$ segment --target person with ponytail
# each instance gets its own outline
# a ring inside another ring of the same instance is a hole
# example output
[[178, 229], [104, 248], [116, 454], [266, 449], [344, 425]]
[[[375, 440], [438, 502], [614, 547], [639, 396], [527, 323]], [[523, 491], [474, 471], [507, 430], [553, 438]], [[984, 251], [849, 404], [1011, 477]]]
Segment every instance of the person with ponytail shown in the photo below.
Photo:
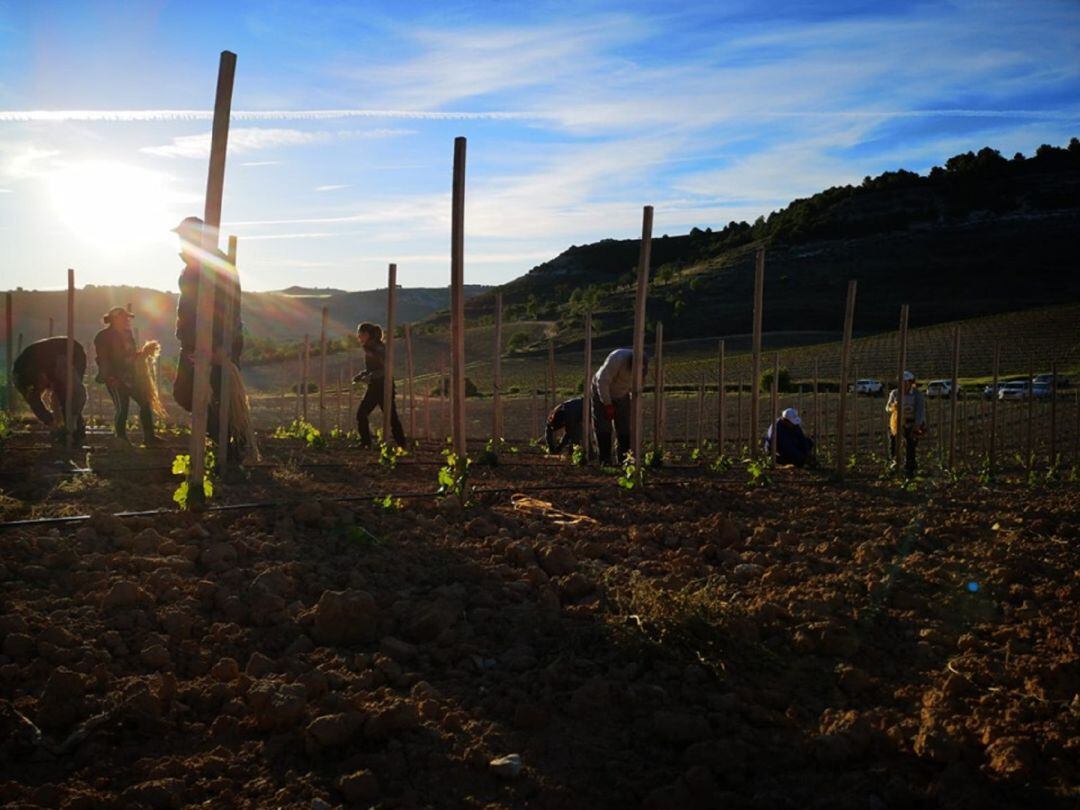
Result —
[[106, 327], [98, 332], [94, 339], [94, 344], [98, 369], [97, 381], [105, 384], [115, 407], [114, 431], [118, 440], [129, 441], [126, 434], [130, 402], [133, 398], [138, 405], [145, 446], [155, 445], [161, 443], [154, 433], [154, 413], [161, 408], [148, 366], [158, 354], [159, 348], [157, 341], [149, 341], [140, 349], [136, 345], [131, 326], [134, 315], [123, 307], [114, 307], [102, 317]]
[[[357, 337], [365, 356], [365, 370], [353, 378], [354, 383], [367, 382], [368, 387], [356, 413], [357, 425], [362, 447], [371, 447], [371, 437], [368, 417], [376, 407], [382, 409], [384, 397], [384, 385], [389, 382], [393, 390], [393, 380], [387, 381], [385, 373], [386, 349], [383, 339], [382, 328], [376, 324], [365, 322], [357, 327]], [[406, 440], [402, 426], [398, 416], [394, 394], [392, 389], [391, 394], [391, 427], [395, 443], [400, 447], [406, 447]]]

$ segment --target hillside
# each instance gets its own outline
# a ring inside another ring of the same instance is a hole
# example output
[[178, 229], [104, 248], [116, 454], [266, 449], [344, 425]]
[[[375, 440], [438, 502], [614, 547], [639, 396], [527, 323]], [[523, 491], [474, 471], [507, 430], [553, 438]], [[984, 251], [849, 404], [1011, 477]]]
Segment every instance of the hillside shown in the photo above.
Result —
[[[307, 333], [316, 341], [320, 332], [322, 307], [328, 307], [328, 334], [333, 337], [352, 333], [357, 323], [366, 320], [383, 323], [386, 315], [386, 289], [357, 292], [333, 290], [312, 290], [294, 287], [281, 292], [245, 292], [243, 296], [243, 318], [251, 357], [267, 343], [294, 342]], [[100, 316], [113, 306], [131, 304], [137, 316], [134, 323], [141, 339], [158, 339], [168, 355], [174, 354], [176, 345], [174, 337], [176, 293], [136, 287], [89, 285], [75, 293], [76, 338], [88, 342], [102, 325]], [[17, 290], [13, 294], [13, 336], [23, 334], [24, 344], [48, 336], [49, 318], [54, 318], [54, 334], [66, 334], [66, 292]], [[397, 316], [400, 323], [419, 321], [449, 306], [449, 288], [398, 288]], [[479, 285], [467, 285], [466, 296], [472, 297], [487, 289]]]
[[[694, 229], [688, 235], [654, 237], [648, 319], [665, 321], [665, 335], [674, 340], [750, 332], [754, 257], [757, 247], [766, 247], [765, 331], [839, 331], [848, 279], [859, 280], [855, 333], [870, 334], [895, 328], [900, 303], [910, 303], [912, 327], [1080, 300], [1080, 277], [1076, 272], [1076, 235], [1080, 230], [1080, 143], [1074, 138], [1067, 149], [1042, 146], [1034, 157], [1006, 159], [991, 148], [954, 157], [925, 176], [901, 170], [866, 179], [861, 185], [832, 188], [798, 201], [754, 223], [731, 223], [720, 231]], [[559, 345], [569, 347], [580, 343], [581, 312], [592, 302], [600, 347], [629, 342], [632, 319], [634, 273], [640, 240], [605, 240], [572, 248], [502, 287], [508, 321], [546, 319], [560, 322]], [[493, 314], [494, 290], [469, 301], [467, 317], [485, 323]], [[443, 329], [447, 318], [441, 313], [425, 324], [430, 329]]]

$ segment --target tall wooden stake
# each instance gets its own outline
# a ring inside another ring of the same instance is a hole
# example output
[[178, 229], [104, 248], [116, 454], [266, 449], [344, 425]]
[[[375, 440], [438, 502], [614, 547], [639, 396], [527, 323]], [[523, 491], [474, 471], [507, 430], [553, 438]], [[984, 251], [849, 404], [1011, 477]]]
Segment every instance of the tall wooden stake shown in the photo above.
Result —
[[904, 450], [904, 375], [907, 358], [907, 336], [909, 313], [909, 306], [905, 303], [901, 308], [898, 337], [899, 341], [898, 361], [897, 414], [897, 427], [894, 456], [898, 471], [902, 463]]
[[837, 476], [842, 477], [846, 468], [845, 449], [845, 427], [849, 365], [851, 361], [851, 346], [854, 314], [856, 301], [857, 281], [852, 278], [848, 284], [843, 332], [843, 340], [841, 352], [839, 402], [837, 421], [837, 448], [836, 471]]
[[948, 465], [950, 470], [955, 470], [956, 466], [955, 447], [956, 441], [958, 412], [957, 407], [959, 396], [958, 384], [960, 355], [960, 328], [955, 326], [953, 332], [952, 363], [950, 393], [950, 422], [948, 442]]
[[[772, 377], [770, 386], [769, 425], [774, 427], [778, 419], [778, 383], [780, 367], [780, 357], [779, 353], [775, 353]], [[777, 440], [775, 428], [773, 432], [772, 444], [770, 450], [770, 461], [774, 461], [776, 456], [776, 446]]]
[[48, 321], [48, 337], [54, 337], [54, 318], [50, 317]]
[[453, 449], [462, 464], [467, 455], [466, 429], [465, 376], [465, 358], [464, 345], [465, 331], [464, 282], [464, 220], [466, 141], [465, 137], [456, 137], [454, 143], [453, 182], [452, 186], [451, 247], [451, 329], [452, 343], [451, 370], [452, 377]]
[[1057, 456], [1057, 386], [1056, 359], [1051, 364], [1050, 414], [1049, 459], [1049, 465], [1056, 468]]
[[353, 381], [355, 374], [354, 354], [352, 350], [351, 339], [351, 336], [348, 352], [348, 374], [346, 382], [347, 388], [347, 409], [349, 417], [348, 425], [351, 424], [355, 415], [354, 402], [354, 385]]
[[[219, 469], [224, 471], [227, 465], [228, 452], [231, 382], [231, 377], [226, 371], [226, 366], [222, 363], [220, 389], [219, 435], [217, 436]], [[234, 286], [230, 278], [221, 283], [220, 291], [225, 298], [223, 310], [225, 314], [222, 335], [222, 350], [226, 358], [231, 359], [231, 350], [233, 342], [233, 326], [235, 318], [235, 308], [240, 306], [240, 302], [232, 293], [239, 285]], [[231, 234], [228, 238], [228, 266], [221, 270], [222, 274], [236, 274], [237, 250], [237, 237]]]
[[498, 441], [504, 437], [502, 406], [502, 382], [501, 369], [503, 314], [503, 300], [501, 292], [495, 292], [493, 365], [492, 438]]
[[987, 463], [989, 473], [993, 476], [996, 460], [996, 444], [997, 422], [998, 382], [1000, 366], [1000, 345], [995, 343], [993, 353], [992, 382], [990, 404], [990, 414], [989, 443]]
[[407, 373], [407, 394], [409, 405], [409, 428], [408, 441], [411, 446], [415, 445], [417, 435], [415, 414], [416, 406], [414, 394], [414, 368], [411, 335], [411, 324], [405, 324], [404, 333], [406, 351]]
[[547, 389], [548, 393], [545, 396], [545, 408], [548, 413], [558, 404], [556, 381], [555, 364], [554, 341], [549, 338], [548, 345], [548, 357], [547, 374], [548, 380]]
[[663, 364], [663, 323], [658, 321], [656, 325], [656, 334], [654, 354], [654, 434], [653, 438], [654, 450], [662, 455], [664, 443], [664, 395]]
[[718, 455], [722, 457], [725, 453], [726, 406], [725, 375], [725, 341], [720, 339], [718, 350], [718, 414], [717, 435]]
[[385, 337], [385, 364], [383, 401], [382, 405], [383, 415], [383, 442], [389, 444], [392, 434], [392, 418], [394, 403], [394, 337], [396, 317], [396, 281], [397, 269], [396, 264], [390, 263], [388, 270], [387, 318]]
[[14, 395], [15, 389], [13, 379], [14, 349], [12, 337], [13, 325], [13, 293], [9, 291], [5, 295], [5, 399], [4, 403], [5, 409], [10, 415], [14, 409]]
[[75, 327], [74, 304], [75, 289], [74, 284], [74, 270], [69, 268], [67, 272], [67, 329], [66, 352], [66, 377], [64, 411], [66, 438], [66, 446], [69, 451], [73, 448], [73, 443], [75, 428], [75, 418], [73, 410], [73, 398], [75, 385], [74, 348], [75, 343], [74, 336]]
[[[192, 431], [190, 452], [189, 503], [198, 509], [204, 501], [203, 486], [205, 471], [205, 445], [210, 387], [213, 319], [215, 288], [213, 272], [207, 273], [205, 263], [198, 287], [196, 314], [196, 338], [193, 375]], [[202, 248], [212, 256], [217, 255], [231, 104], [236, 63], [236, 54], [224, 50], [220, 56], [211, 141], [204, 219]]]
[[814, 372], [812, 394], [812, 406], [814, 414], [813, 423], [813, 429], [815, 441], [820, 445], [822, 441], [820, 430], [819, 405], [819, 359], [815, 356], [814, 365]]
[[1025, 468], [1030, 473], [1034, 466], [1033, 440], [1034, 424], [1034, 393], [1033, 389], [1034, 373], [1031, 355], [1029, 353], [1028, 362], [1026, 409], [1025, 454]]
[[853, 416], [852, 445], [852, 461], [857, 462], [859, 450], [860, 416], [860, 405], [858, 393], [855, 388], [855, 384], [859, 378], [857, 364], [853, 364], [851, 397]]
[[310, 336], [305, 334], [304, 339], [301, 388], [302, 394], [302, 417], [305, 422], [309, 421], [309, 410], [308, 406], [309, 396], [310, 354]]
[[642, 397], [644, 385], [644, 365], [646, 305], [651, 255], [651, 236], [653, 220], [653, 206], [644, 206], [643, 219], [638, 269], [633, 340], [633, 356], [632, 443], [637, 482], [639, 486], [643, 481], [642, 471], [644, 459], [641, 453], [644, 412]]
[[703, 444], [704, 436], [705, 400], [705, 376], [703, 372], [699, 382], [697, 410], [697, 422], [696, 447], [700, 450]]
[[759, 439], [760, 391], [763, 305], [763, 297], [765, 254], [764, 248], [758, 247], [755, 259], [755, 276], [753, 314], [751, 403], [749, 447], [751, 458], [758, 458], [761, 450]]
[[319, 431], [325, 433], [326, 429], [325, 421], [326, 407], [325, 395], [326, 385], [327, 326], [328, 322], [328, 308], [323, 306], [321, 316], [320, 349], [318, 402], [319, 418]]
[[583, 411], [582, 432], [583, 449], [586, 461], [591, 460], [592, 437], [593, 428], [592, 421], [592, 367], [591, 363], [592, 355], [592, 314], [590, 309], [585, 312], [584, 363]]

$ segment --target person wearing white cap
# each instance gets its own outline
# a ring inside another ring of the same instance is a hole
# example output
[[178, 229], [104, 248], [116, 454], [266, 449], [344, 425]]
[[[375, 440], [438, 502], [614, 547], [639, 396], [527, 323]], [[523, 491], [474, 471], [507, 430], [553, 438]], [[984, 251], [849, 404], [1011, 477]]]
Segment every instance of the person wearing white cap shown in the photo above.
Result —
[[801, 420], [796, 409], [788, 407], [784, 410], [779, 417], [768, 429], [765, 440], [765, 450], [774, 456], [775, 463], [803, 467], [812, 460], [814, 441], [805, 435], [801, 427]]
[[[902, 408], [898, 407], [899, 398], [896, 389], [891, 389], [885, 408], [890, 420], [890, 450], [892, 459], [896, 458], [898, 436], [902, 433], [905, 443], [905, 472], [908, 477], [914, 476], [917, 467], [916, 460], [916, 448], [918, 441], [926, 432], [926, 407], [924, 394], [916, 388], [916, 376], [911, 371], [903, 371], [903, 391]], [[901, 411], [902, 413], [902, 432], [901, 429]]]

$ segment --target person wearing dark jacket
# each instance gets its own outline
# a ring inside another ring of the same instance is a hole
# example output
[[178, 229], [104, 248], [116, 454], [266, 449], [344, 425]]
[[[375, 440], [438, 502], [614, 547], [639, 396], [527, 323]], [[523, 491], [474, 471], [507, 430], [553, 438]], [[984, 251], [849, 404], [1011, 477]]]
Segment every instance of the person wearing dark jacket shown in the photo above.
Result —
[[787, 408], [769, 429], [765, 439], [765, 450], [774, 456], [775, 463], [803, 467], [812, 459], [814, 442], [803, 433], [801, 426], [801, 420], [795, 408]]
[[[227, 360], [238, 366], [243, 347], [239, 278], [226, 256], [216, 249], [209, 251], [202, 247], [204, 224], [198, 217], [188, 217], [174, 230], [179, 236], [184, 267], [179, 278], [180, 293], [177, 306], [176, 337], [181, 346], [173, 392], [176, 402], [189, 413], [192, 409], [194, 382], [194, 354], [196, 346], [196, 312], [200, 280], [206, 278], [215, 281], [211, 351], [211, 397], [208, 410], [207, 435], [215, 442], [218, 436], [222, 367]], [[224, 348], [225, 325], [232, 301], [232, 344]]]
[[98, 369], [97, 381], [105, 384], [115, 407], [114, 431], [117, 438], [127, 441], [127, 425], [130, 403], [133, 398], [138, 405], [140, 422], [146, 445], [158, 444], [159, 440], [154, 435], [153, 407], [151, 391], [147, 391], [143, 377], [136, 373], [136, 363], [145, 363], [144, 357], [137, 348], [131, 327], [132, 313], [121, 307], [114, 307], [102, 318], [106, 326], [93, 338]]
[[[548, 449], [551, 454], [561, 453], [575, 445], [579, 446], [583, 445], [582, 435], [584, 403], [583, 397], [576, 397], [556, 405], [547, 418], [545, 436]], [[560, 442], [556, 444], [555, 433], [560, 430], [564, 431]]]
[[[67, 336], [55, 336], [30, 343], [15, 359], [12, 370], [13, 382], [37, 418], [49, 427], [62, 427], [57, 439], [62, 442], [66, 439], [65, 411], [68, 386], [67, 373]], [[81, 445], [85, 438], [86, 427], [82, 412], [86, 404], [87, 394], [83, 379], [87, 364], [85, 349], [78, 341], [74, 341], [74, 379], [72, 387], [72, 411], [75, 424], [72, 437], [74, 445]], [[42, 398], [45, 391], [52, 391], [52, 411], [48, 408]]]
[[[371, 448], [371, 434], [368, 420], [371, 413], [376, 407], [382, 409], [384, 397], [386, 349], [383, 339], [382, 328], [376, 324], [365, 322], [357, 327], [357, 338], [364, 351], [365, 361], [365, 371], [359, 374], [353, 379], [353, 383], [368, 382], [368, 387], [356, 413], [357, 424], [361, 446], [367, 448]], [[397, 411], [393, 382], [391, 378], [391, 427], [395, 443], [400, 447], [406, 447], [406, 439]]]

